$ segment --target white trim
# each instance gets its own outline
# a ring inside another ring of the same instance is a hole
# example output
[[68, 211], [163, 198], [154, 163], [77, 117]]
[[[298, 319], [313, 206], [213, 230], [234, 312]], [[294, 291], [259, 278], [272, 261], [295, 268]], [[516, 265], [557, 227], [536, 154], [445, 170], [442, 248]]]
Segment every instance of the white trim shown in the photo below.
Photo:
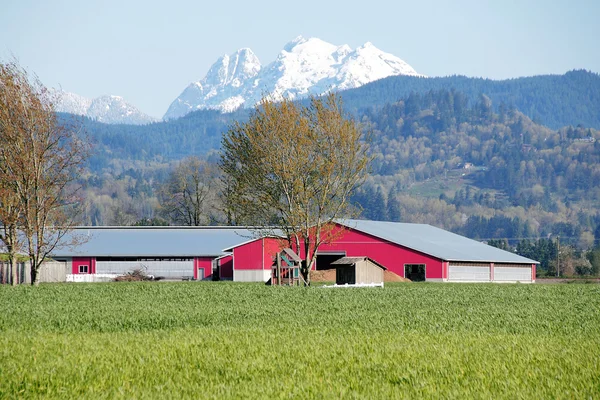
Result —
[[380, 283], [368, 283], [348, 284], [344, 284], [340, 285], [336, 284], [332, 285], [324, 285], [320, 287], [324, 288], [353, 288], [374, 287], [379, 287], [383, 288], [384, 287], [384, 283], [382, 282]]
[[66, 274], [66, 282], [109, 282], [114, 280], [119, 274]]
[[262, 237], [258, 237], [260, 238], [251, 239], [246, 241], [229, 247], [222, 250], [222, 252], [226, 253], [227, 252], [233, 252], [234, 249], [241, 246], [251, 243], [255, 241], [263, 239]]
[[226, 253], [228, 254], [224, 254], [218, 257], [214, 258], [215, 261], [222, 259], [229, 256], [233, 256], [233, 253]]

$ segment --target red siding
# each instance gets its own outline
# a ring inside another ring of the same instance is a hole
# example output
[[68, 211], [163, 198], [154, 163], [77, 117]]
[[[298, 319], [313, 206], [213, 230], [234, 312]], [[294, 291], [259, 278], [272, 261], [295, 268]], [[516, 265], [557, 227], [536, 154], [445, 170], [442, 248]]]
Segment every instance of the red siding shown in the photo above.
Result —
[[366, 256], [378, 262], [396, 274], [404, 277], [404, 264], [426, 264], [426, 279], [442, 279], [443, 275], [442, 260], [433, 257], [399, 245], [387, 241], [353, 229], [347, 229], [342, 233], [340, 237], [330, 244], [324, 244], [318, 248], [320, 252], [335, 251], [345, 251], [347, 256], [351, 257]]
[[[387, 241], [353, 229], [345, 229], [333, 243], [320, 245], [319, 252], [345, 252], [347, 256], [366, 256], [376, 261], [398, 275], [404, 276], [404, 264], [426, 264], [426, 279], [442, 279], [447, 276], [447, 270], [444, 275], [443, 261], [439, 259]], [[252, 269], [269, 269], [272, 263], [273, 256], [284, 246], [278, 239], [266, 238], [258, 239], [235, 248], [233, 253], [235, 269], [245, 270]], [[300, 257], [304, 257], [303, 250]]]
[[233, 277], [233, 256], [227, 256], [220, 259], [219, 258], [219, 263], [220, 279], [232, 279]]
[[241, 245], [233, 249], [233, 254], [234, 262], [233, 267], [237, 270], [252, 270], [271, 269], [273, 258], [282, 247], [278, 239], [270, 238], [261, 238]]
[[72, 274], [79, 274], [79, 267], [82, 265], [87, 265], [88, 267], [88, 274], [95, 274], [96, 272], [96, 263], [95, 258], [91, 257], [73, 257], [72, 262]]
[[214, 258], [208, 257], [195, 257], [194, 260], [194, 279], [199, 279], [200, 274], [198, 272], [199, 269], [203, 269], [204, 273], [204, 279], [212, 279], [212, 262]]

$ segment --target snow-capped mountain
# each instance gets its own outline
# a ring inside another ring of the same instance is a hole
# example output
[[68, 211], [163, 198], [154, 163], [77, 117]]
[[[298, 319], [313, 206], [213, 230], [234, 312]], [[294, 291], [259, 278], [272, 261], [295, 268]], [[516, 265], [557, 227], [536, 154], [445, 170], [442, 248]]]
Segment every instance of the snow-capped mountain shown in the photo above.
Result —
[[201, 81], [191, 83], [171, 105], [165, 115], [164, 120], [177, 118], [197, 109], [218, 109], [224, 112], [229, 112], [241, 107], [253, 107], [265, 94], [275, 100], [286, 98], [292, 99], [305, 97], [311, 94], [323, 94], [330, 90], [341, 90], [359, 87], [367, 83], [393, 75], [423, 76], [402, 60], [378, 49], [369, 42], [353, 51], [348, 45], [337, 46], [315, 38], [306, 39], [300, 36], [285, 46], [274, 61], [263, 68], [259, 60], [250, 49], [242, 49], [229, 56], [225, 55], [218, 59]]
[[139, 125], [158, 121], [158, 120], [145, 114], [132, 105], [126, 102], [122, 97], [106, 95], [94, 99], [90, 99], [76, 94], [59, 90], [54, 90], [53, 96], [56, 111], [86, 116], [97, 121], [112, 124], [132, 124]]

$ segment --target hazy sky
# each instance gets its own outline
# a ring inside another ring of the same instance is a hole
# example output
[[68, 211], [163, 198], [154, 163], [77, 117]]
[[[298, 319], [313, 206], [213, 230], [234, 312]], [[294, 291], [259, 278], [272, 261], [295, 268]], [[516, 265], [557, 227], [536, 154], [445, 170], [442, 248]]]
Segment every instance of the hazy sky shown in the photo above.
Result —
[[264, 65], [274, 60], [285, 44], [297, 36], [316, 37], [337, 45], [347, 44], [354, 48], [370, 41], [377, 47], [406, 61], [418, 72], [432, 77], [457, 74], [497, 79], [544, 74], [561, 74], [572, 69], [585, 69], [600, 73], [600, 0], [496, 0], [415, 0], [408, 2], [399, 0], [329, 1], [324, 0], [284, 1], [221, 1], [177, 0], [163, 1], [141, 0], [0, 0], [0, 61], [15, 56], [24, 67], [37, 74], [44, 84], [89, 97], [107, 94], [120, 95], [143, 111], [155, 117], [162, 117], [169, 105], [190, 82], [201, 79], [220, 55], [232, 53], [242, 47], [251, 47]]

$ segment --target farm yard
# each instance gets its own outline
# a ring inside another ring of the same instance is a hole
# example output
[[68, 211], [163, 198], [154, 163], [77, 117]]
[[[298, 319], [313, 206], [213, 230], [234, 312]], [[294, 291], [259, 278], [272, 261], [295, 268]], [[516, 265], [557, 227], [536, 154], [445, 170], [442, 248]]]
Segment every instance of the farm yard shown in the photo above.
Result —
[[501, 284], [390, 283], [383, 289], [343, 289], [270, 287], [253, 283], [217, 282], [137, 282], [94, 284], [43, 284], [38, 287], [0, 287], [0, 398], [300, 398], [592, 398], [600, 396], [600, 284], [531, 285]]

